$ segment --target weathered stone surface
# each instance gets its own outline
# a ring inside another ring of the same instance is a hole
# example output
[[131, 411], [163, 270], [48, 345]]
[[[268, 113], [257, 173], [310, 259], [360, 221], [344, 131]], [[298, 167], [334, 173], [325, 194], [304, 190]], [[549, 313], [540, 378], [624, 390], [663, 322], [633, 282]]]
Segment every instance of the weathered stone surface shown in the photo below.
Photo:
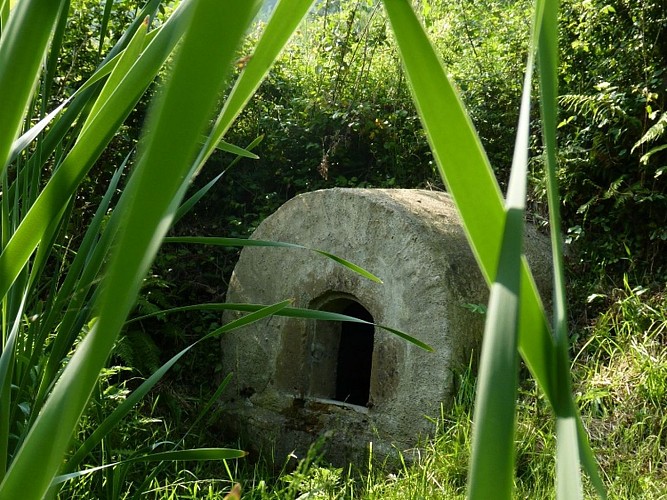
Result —
[[[259, 226], [252, 238], [296, 243], [328, 251], [359, 265], [383, 279], [383, 284], [374, 283], [313, 252], [273, 248], [244, 248], [230, 283], [227, 301], [269, 304], [292, 298], [296, 307], [342, 312], [359, 317], [369, 313], [374, 322], [405, 331], [436, 349], [431, 354], [381, 329], [367, 330], [352, 324], [274, 317], [227, 334], [221, 342], [224, 373], [235, 373], [224, 397], [227, 427], [244, 436], [254, 448], [272, 449], [279, 461], [295, 449], [301, 455], [318, 436], [329, 433], [328, 458], [335, 462], [360, 460], [371, 441], [375, 453], [384, 456], [415, 445], [420, 436], [433, 431], [433, 423], [426, 417], [438, 417], [441, 403], [449, 405], [453, 397], [455, 372], [466, 366], [481, 340], [484, 317], [467, 309], [465, 304], [486, 304], [488, 292], [466, 240], [454, 206], [448, 194], [424, 190], [334, 189], [303, 194], [289, 201]], [[527, 236], [528, 255], [534, 255], [538, 269], [548, 269], [548, 242], [531, 229]], [[549, 290], [548, 276], [540, 276], [537, 281], [546, 281], [541, 289]], [[223, 319], [228, 322], [238, 316], [229, 312]]]

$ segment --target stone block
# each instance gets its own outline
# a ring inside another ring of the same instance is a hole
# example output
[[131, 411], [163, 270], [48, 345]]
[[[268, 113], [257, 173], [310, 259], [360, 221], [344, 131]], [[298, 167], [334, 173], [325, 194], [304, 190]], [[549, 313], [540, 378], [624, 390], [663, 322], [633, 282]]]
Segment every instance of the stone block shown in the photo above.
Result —
[[[334, 189], [305, 193], [287, 202], [259, 226], [251, 238], [290, 242], [325, 250], [361, 266], [384, 280], [377, 284], [314, 252], [278, 248], [246, 247], [242, 252], [229, 286], [227, 302], [269, 304], [292, 298], [296, 307], [337, 312], [400, 329], [435, 348], [429, 353], [386, 331], [366, 325], [273, 317], [227, 334], [222, 339], [223, 372], [235, 374], [224, 396], [225, 426], [243, 437], [252, 448], [272, 453], [280, 462], [294, 450], [300, 457], [319, 436], [327, 435], [326, 456], [332, 463], [361, 462], [371, 442], [376, 456], [385, 457], [412, 447], [434, 430], [433, 418], [439, 417], [441, 405], [450, 406], [455, 390], [455, 373], [467, 367], [473, 353], [478, 351], [483, 331], [483, 316], [466, 307], [471, 304], [486, 305], [489, 291], [470, 249], [453, 202], [446, 193], [422, 190]], [[549, 241], [529, 227], [526, 238], [527, 251], [537, 268], [543, 270], [537, 280], [543, 290], [550, 290]], [[239, 316], [235, 313], [226, 313], [225, 323]]]

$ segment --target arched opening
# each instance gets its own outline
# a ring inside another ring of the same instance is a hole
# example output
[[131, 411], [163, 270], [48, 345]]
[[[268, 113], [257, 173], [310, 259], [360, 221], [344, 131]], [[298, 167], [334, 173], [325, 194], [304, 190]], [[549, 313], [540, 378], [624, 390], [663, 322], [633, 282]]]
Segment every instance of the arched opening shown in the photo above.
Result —
[[[347, 322], [317, 321], [310, 348], [311, 357], [310, 370], [309, 395], [365, 407], [369, 403], [370, 393], [374, 337], [374, 326], [370, 324]], [[374, 319], [368, 310], [355, 300], [345, 297], [331, 300], [318, 307], [319, 310], [340, 313], [373, 323]]]

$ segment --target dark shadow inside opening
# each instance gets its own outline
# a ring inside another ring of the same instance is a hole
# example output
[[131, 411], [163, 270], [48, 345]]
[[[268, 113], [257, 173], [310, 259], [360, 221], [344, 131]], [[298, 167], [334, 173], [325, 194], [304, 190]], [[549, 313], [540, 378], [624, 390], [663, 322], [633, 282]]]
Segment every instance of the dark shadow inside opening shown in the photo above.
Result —
[[[366, 406], [369, 400], [374, 334], [374, 325], [349, 322], [342, 322], [338, 351], [335, 399], [339, 401], [361, 406]], [[370, 313], [360, 304], [354, 301], [349, 301], [340, 313], [373, 323], [374, 320]]]

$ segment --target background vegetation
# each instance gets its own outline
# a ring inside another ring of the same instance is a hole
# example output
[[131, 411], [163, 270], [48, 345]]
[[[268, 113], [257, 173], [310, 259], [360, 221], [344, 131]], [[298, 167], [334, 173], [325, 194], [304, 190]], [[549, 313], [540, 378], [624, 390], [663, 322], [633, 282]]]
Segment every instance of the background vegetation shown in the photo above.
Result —
[[[567, 235], [573, 326], [572, 352], [576, 394], [613, 498], [660, 498], [667, 482], [665, 417], [661, 414], [667, 401], [667, 259], [667, 134], [667, 32], [667, 8], [661, 0], [632, 1], [562, 0], [561, 29], [559, 176], [563, 198], [563, 233]], [[225, 140], [244, 147], [261, 138], [253, 149], [259, 160], [243, 159], [230, 167], [233, 156], [217, 151], [193, 186], [198, 189], [224, 171], [225, 182], [217, 183], [200, 204], [173, 229], [174, 234], [245, 236], [286, 200], [301, 192], [330, 187], [423, 187], [443, 189], [415, 110], [382, 7], [371, 0], [325, 0], [309, 15]], [[258, 463], [164, 467], [148, 488], [154, 497], [220, 498], [233, 481], [242, 481], [249, 498], [351, 498], [456, 498], [464, 495], [474, 377], [461, 373], [459, 399], [436, 419], [438, 438], [426, 444], [421, 459], [399, 471], [332, 469], [313, 457], [275, 457], [289, 465], [277, 477], [263, 457]], [[528, 41], [531, 2], [520, 0], [465, 2], [458, 0], [422, 0], [416, 6], [465, 102], [503, 188], [508, 178]], [[214, 412], [199, 426], [190, 428], [215, 389], [203, 381], [221, 379], [215, 350], [208, 345], [177, 361], [174, 370], [106, 441], [102, 455], [121, 456], [128, 450], [147, 450], [188, 430], [187, 445], [223, 444], [215, 423], [221, 416]], [[127, 397], [128, 391], [176, 352], [220, 326], [218, 314], [197, 312], [134, 321], [123, 333], [99, 388], [97, 403], [84, 417], [81, 440]], [[181, 305], [222, 301], [237, 252], [228, 248], [214, 251], [171, 245], [161, 251], [144, 286], [134, 315], [138, 316]], [[72, 0], [73, 17], [65, 35], [50, 102], [60, 102], [87, 79], [138, 13], [143, 1], [114, 2], [106, 38], [99, 36], [99, 20], [104, 18], [104, 2]], [[517, 495], [527, 498], [548, 497], [552, 487], [553, 430], [545, 423], [549, 408], [532, 383], [525, 381], [520, 390], [517, 478]], [[72, 242], [80, 240], [116, 168], [137, 144], [151, 91], [141, 100], [98, 162], [100, 166], [78, 190], [68, 234]], [[95, 474], [68, 483], [61, 497], [123, 496], [125, 485], [143, 481], [147, 473], [141, 464]], [[545, 184], [540, 163], [541, 139], [536, 130], [531, 141], [534, 161], [530, 198], [532, 220], [546, 228]], [[252, 30], [236, 62], [239, 72], [259, 36]]]

